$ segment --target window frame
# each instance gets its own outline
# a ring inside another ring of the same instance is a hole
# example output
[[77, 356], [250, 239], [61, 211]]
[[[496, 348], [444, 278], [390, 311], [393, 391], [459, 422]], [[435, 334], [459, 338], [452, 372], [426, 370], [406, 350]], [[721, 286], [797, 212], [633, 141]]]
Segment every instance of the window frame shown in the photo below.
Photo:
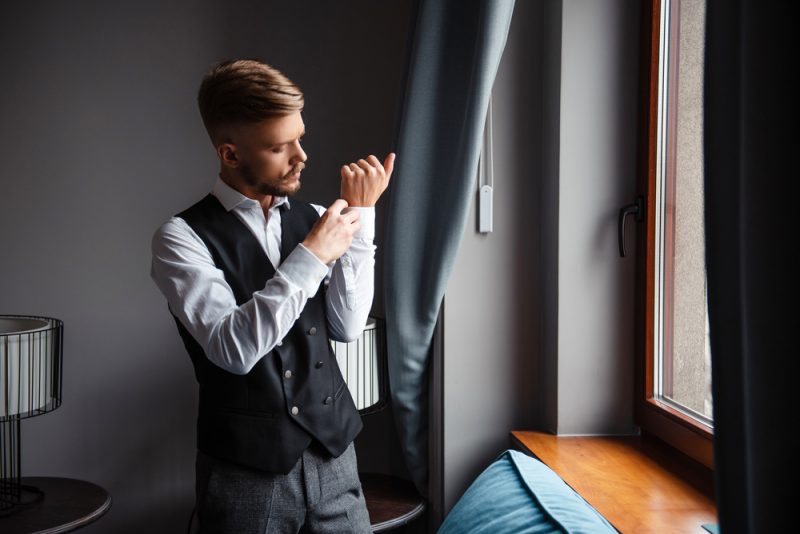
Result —
[[[634, 409], [635, 422], [643, 433], [656, 437], [713, 470], [713, 432], [681, 412], [654, 398], [654, 347], [655, 237], [655, 211], [658, 120], [658, 90], [660, 63], [659, 50], [661, 19], [661, 0], [646, 0], [642, 3], [641, 24], [638, 155], [639, 153], [637, 193], [645, 199], [645, 216], [637, 231], [636, 276], [636, 316], [639, 320], [636, 326], [635, 390]], [[669, 54], [672, 62], [677, 54]]]

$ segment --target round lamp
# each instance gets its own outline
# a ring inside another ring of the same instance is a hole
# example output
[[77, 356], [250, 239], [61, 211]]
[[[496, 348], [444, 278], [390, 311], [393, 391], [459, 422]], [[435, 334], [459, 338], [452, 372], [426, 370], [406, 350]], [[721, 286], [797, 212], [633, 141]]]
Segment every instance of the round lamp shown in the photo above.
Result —
[[16, 315], [0, 315], [0, 515], [7, 515], [32, 501], [26, 495], [33, 495], [33, 502], [41, 498], [41, 491], [21, 485], [21, 447], [20, 420], [47, 413], [59, 407], [61, 402], [63, 330], [63, 322], [54, 318]]
[[336, 358], [344, 379], [359, 412], [364, 415], [378, 411], [385, 407], [387, 400], [387, 366], [385, 342], [385, 320], [375, 317], [369, 317], [365, 328], [359, 338], [349, 343], [331, 341]]

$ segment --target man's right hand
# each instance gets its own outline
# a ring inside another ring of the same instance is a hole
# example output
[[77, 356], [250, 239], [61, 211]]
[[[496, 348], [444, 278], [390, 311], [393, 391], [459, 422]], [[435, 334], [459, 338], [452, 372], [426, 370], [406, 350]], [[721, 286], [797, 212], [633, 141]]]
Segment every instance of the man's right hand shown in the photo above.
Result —
[[342, 214], [343, 209], [349, 205], [344, 199], [337, 199], [326, 211], [314, 225], [302, 244], [327, 265], [342, 256], [350, 246], [354, 235], [360, 228], [359, 212], [355, 210]]

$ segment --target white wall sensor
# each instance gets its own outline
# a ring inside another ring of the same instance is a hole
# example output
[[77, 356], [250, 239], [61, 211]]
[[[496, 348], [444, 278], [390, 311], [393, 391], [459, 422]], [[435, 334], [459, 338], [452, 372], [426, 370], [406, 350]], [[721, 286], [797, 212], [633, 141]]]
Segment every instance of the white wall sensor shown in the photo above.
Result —
[[493, 218], [493, 188], [489, 185], [484, 185], [480, 187], [479, 194], [479, 233], [487, 233], [492, 232]]

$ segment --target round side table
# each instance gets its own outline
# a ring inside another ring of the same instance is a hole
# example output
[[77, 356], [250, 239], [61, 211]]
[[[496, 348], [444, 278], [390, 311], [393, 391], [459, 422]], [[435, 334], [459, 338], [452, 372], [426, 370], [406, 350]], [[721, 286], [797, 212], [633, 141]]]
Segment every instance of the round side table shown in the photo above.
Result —
[[25, 506], [7, 516], [0, 516], [0, 531], [4, 534], [53, 534], [71, 532], [97, 520], [107, 512], [111, 505], [111, 498], [108, 492], [100, 486], [86, 481], [68, 478], [46, 477], [24, 477], [20, 480], [23, 486], [33, 486], [45, 494], [41, 500]]
[[412, 482], [389, 475], [373, 473], [360, 473], [359, 475], [372, 527], [375, 533], [394, 529], [406, 524], [421, 515], [426, 506], [425, 501], [418, 493]]

